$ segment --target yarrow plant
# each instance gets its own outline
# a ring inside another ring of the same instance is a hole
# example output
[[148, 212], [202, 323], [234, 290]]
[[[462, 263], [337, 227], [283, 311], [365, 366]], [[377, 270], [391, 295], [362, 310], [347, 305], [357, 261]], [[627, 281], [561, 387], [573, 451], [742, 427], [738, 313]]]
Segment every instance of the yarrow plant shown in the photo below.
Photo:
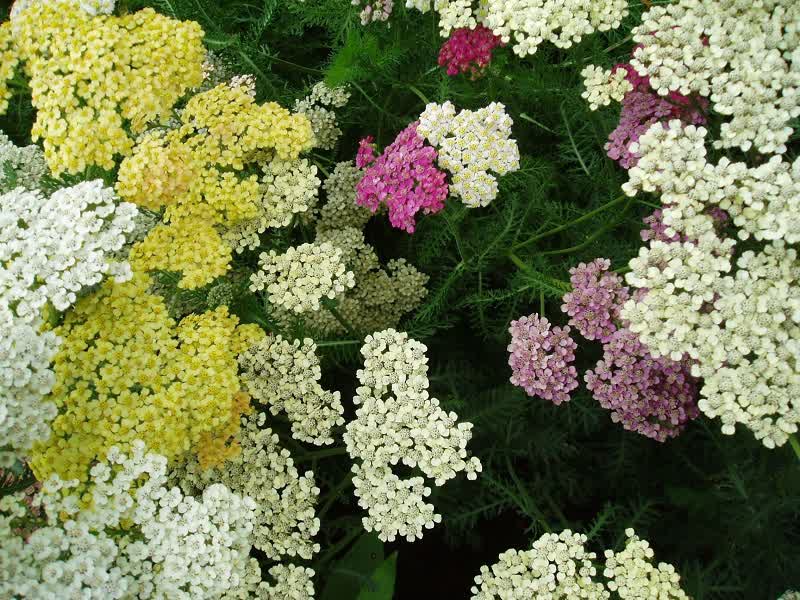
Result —
[[492, 60], [492, 53], [495, 48], [503, 45], [502, 41], [490, 30], [482, 25], [471, 28], [460, 28], [453, 31], [448, 39], [441, 47], [438, 59], [438, 64], [446, 69], [447, 74], [452, 77], [461, 74], [469, 74], [472, 79], [476, 79], [482, 75]]

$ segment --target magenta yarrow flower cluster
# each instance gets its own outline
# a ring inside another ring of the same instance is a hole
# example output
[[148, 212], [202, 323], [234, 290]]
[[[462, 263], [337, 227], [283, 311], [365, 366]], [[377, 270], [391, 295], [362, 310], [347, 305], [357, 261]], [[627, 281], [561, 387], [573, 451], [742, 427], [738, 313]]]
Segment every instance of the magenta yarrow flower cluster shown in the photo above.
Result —
[[610, 133], [605, 148], [608, 156], [619, 163], [624, 169], [629, 169], [637, 164], [639, 157], [629, 151], [630, 145], [638, 140], [654, 123], [661, 122], [666, 126], [670, 120], [678, 119], [687, 124], [701, 125], [706, 123], [704, 112], [708, 106], [708, 99], [701, 97], [688, 97], [676, 91], [671, 92], [665, 97], [660, 95], [651, 87], [649, 77], [640, 75], [629, 63], [620, 63], [613, 68], [612, 73], [623, 68], [626, 72], [626, 78], [633, 87], [622, 99], [619, 125]]
[[618, 274], [609, 271], [610, 261], [604, 258], [598, 258], [589, 263], [582, 263], [570, 269], [570, 281], [573, 289], [563, 297], [562, 311], [570, 316], [569, 324], [577, 329], [583, 337], [589, 340], [598, 340], [604, 343], [608, 341], [617, 329], [615, 322], [619, 320], [619, 313], [622, 306], [629, 297], [629, 291]]
[[688, 422], [698, 416], [696, 380], [690, 376], [690, 366], [687, 361], [676, 362], [663, 357], [654, 358], [634, 333], [627, 329], [619, 329], [604, 345], [604, 353], [594, 370], [586, 371], [585, 380], [588, 388], [601, 406], [611, 411], [612, 421], [621, 423], [626, 430], [637, 432], [660, 442], [676, 436], [683, 430]]
[[577, 371], [574, 366], [576, 344], [569, 335], [570, 327], [552, 327], [547, 319], [534, 313], [511, 322], [509, 330], [512, 339], [508, 348], [509, 354], [509, 364], [512, 370], [511, 383], [524, 389], [529, 396], [534, 396], [551, 401], [557, 405], [570, 400], [570, 392], [578, 386]]
[[474, 28], [462, 28], [454, 30], [449, 38], [441, 47], [437, 63], [442, 67], [446, 66], [448, 76], [455, 76], [461, 73], [469, 73], [472, 79], [476, 79], [484, 74], [486, 67], [490, 64], [494, 48], [504, 45], [500, 37], [496, 36], [490, 29], [482, 25], [478, 25]]
[[433, 147], [425, 144], [424, 138], [417, 133], [418, 122], [414, 122], [399, 134], [393, 143], [388, 146], [382, 155], [376, 158], [370, 136], [361, 141], [356, 160], [357, 167], [367, 169], [356, 188], [356, 203], [376, 212], [381, 204], [387, 205], [390, 224], [411, 234], [415, 231], [415, 217], [418, 212], [429, 214], [442, 210], [449, 191], [445, 172], [436, 167], [437, 152]]

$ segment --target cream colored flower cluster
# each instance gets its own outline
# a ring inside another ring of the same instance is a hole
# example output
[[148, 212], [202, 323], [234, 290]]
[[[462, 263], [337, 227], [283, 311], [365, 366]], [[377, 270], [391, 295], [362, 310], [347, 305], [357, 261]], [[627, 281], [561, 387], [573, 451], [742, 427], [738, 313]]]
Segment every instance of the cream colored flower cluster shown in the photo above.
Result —
[[320, 214], [317, 223], [317, 232], [328, 230], [338, 230], [348, 227], [353, 227], [361, 231], [373, 214], [369, 209], [356, 204], [356, 186], [363, 176], [363, 171], [359, 169], [350, 161], [338, 162], [330, 175], [325, 179], [323, 186], [327, 200], [320, 210]]
[[582, 70], [581, 74], [584, 79], [585, 91], [580, 95], [587, 100], [592, 111], [596, 110], [601, 106], [609, 106], [612, 100], [620, 103], [625, 95], [633, 90], [633, 86], [627, 79], [627, 73], [626, 69], [606, 70], [590, 64]]
[[[655, 124], [638, 142], [642, 157], [623, 189], [632, 196], [640, 190], [661, 193], [667, 235], [680, 234], [685, 241], [666, 242], [653, 240], [630, 262], [631, 272], [625, 276], [630, 286], [647, 291], [627, 301], [621, 314], [655, 356], [668, 356], [674, 360], [687, 356], [694, 360], [693, 375], [703, 378], [699, 408], [706, 416], [721, 418], [723, 433], [733, 434], [736, 422], [745, 425], [769, 448], [784, 444], [800, 423], [800, 343], [800, 312], [797, 299], [800, 286], [800, 266], [795, 249], [785, 245], [800, 240], [800, 222], [797, 218], [797, 165], [790, 170], [778, 157], [752, 169], [724, 159], [714, 166], [705, 161], [704, 129], [672, 122], [666, 130]], [[732, 215], [735, 224], [740, 226], [739, 238], [769, 241], [765, 246], [742, 252], [736, 259], [732, 255], [736, 241], [718, 236], [712, 211], [722, 209]]]
[[585, 549], [587, 536], [566, 529], [559, 534], [547, 533], [534, 542], [531, 550], [525, 551], [509, 550], [501, 554], [498, 562], [489, 567], [483, 565], [472, 589], [472, 600], [571, 600], [576, 599], [603, 600], [615, 597], [625, 600], [649, 598], [663, 600], [689, 600], [680, 587], [680, 578], [673, 566], [665, 563], [652, 564], [653, 552], [647, 541], [639, 539], [631, 528], [626, 530], [627, 540], [625, 549], [621, 552], [605, 551], [606, 564], [603, 574], [608, 580], [607, 587], [597, 581], [596, 554]]
[[239, 364], [242, 372], [240, 378], [249, 394], [260, 403], [267, 406], [274, 416], [284, 411], [292, 424], [292, 436], [297, 440], [318, 445], [333, 444], [332, 429], [344, 423], [343, 410], [339, 391], [333, 392], [323, 389], [319, 382], [321, 375], [320, 363], [316, 355], [316, 345], [310, 338], [290, 342], [279, 336], [268, 336], [239, 356]]
[[321, 149], [332, 150], [343, 132], [338, 126], [334, 108], [340, 108], [346, 105], [350, 97], [350, 93], [345, 86], [329, 88], [323, 81], [314, 85], [310, 94], [301, 100], [296, 101], [294, 111], [305, 115], [310, 120], [314, 136], [314, 146]]
[[510, 138], [513, 121], [506, 113], [504, 104], [493, 103], [476, 111], [466, 110], [457, 111], [453, 104], [448, 101], [443, 104], [429, 103], [420, 117], [417, 132], [438, 150], [438, 166], [451, 174], [450, 192], [461, 199], [463, 203], [472, 208], [486, 206], [498, 195], [498, 185], [495, 176], [490, 171], [502, 175], [519, 169], [519, 151], [516, 141]]
[[48, 172], [47, 165], [44, 158], [44, 154], [38, 146], [34, 145], [19, 147], [12, 143], [5, 134], [0, 131], [0, 193], [6, 193], [17, 187], [22, 187], [29, 190], [33, 190], [40, 187], [42, 179]]
[[246, 575], [246, 585], [222, 596], [220, 600], [250, 600], [254, 598], [261, 600], [315, 600], [313, 581], [314, 570], [306, 567], [297, 566], [292, 564], [280, 564], [272, 566], [268, 571], [269, 576], [274, 582], [261, 581], [261, 569], [256, 559], [250, 559]]
[[82, 290], [98, 283], [108, 274], [123, 280], [130, 272], [126, 263], [114, 263], [109, 257], [123, 246], [126, 236], [133, 228], [137, 210], [133, 205], [125, 203], [116, 204], [113, 192], [97, 180], [58, 190], [46, 199], [41, 192], [19, 188], [0, 196], [0, 322], [3, 332], [0, 342], [0, 446], [0, 464], [9, 464], [17, 453], [27, 452], [34, 441], [46, 439], [50, 430], [49, 425], [56, 413], [54, 405], [41, 399], [52, 389], [54, 378], [50, 365], [60, 342], [55, 333], [41, 331], [46, 313], [69, 308]]
[[383, 541], [392, 541], [399, 535], [411, 541], [422, 537], [423, 528], [431, 528], [441, 519], [423, 499], [431, 493], [421, 476], [402, 480], [392, 470], [398, 463], [418, 469], [439, 487], [463, 470], [469, 479], [475, 479], [481, 470], [481, 462], [465, 449], [472, 436], [472, 423], [459, 423], [456, 413], [442, 410], [437, 399], [429, 397], [428, 389], [426, 347], [403, 333], [388, 329], [367, 336], [361, 349], [365, 367], [356, 373], [360, 384], [353, 401], [358, 408], [355, 419], [348, 424], [344, 438], [349, 456], [362, 462], [353, 466], [355, 491], [360, 506], [369, 512], [363, 520], [365, 529], [376, 532]]
[[616, 553], [612, 550], [606, 550], [604, 576], [609, 579], [608, 588], [623, 600], [637, 600], [643, 598], [656, 598], [660, 600], [685, 600], [689, 598], [680, 587], [680, 577], [673, 565], [661, 562], [656, 565], [652, 563], [654, 553], [648, 542], [639, 538], [631, 527], [625, 530], [627, 541], [623, 552]]
[[298, 471], [288, 450], [280, 447], [278, 435], [265, 426], [266, 414], [259, 413], [244, 416], [238, 437], [242, 452], [218, 466], [207, 470], [202, 469], [197, 460], [190, 460], [187, 465], [173, 472], [173, 478], [186, 493], [195, 494], [215, 483], [222, 483], [235, 493], [253, 499], [255, 504], [251, 537], [252, 545], [265, 553], [268, 558], [279, 561], [288, 556], [309, 559], [320, 549], [312, 538], [319, 532], [320, 522], [314, 513], [320, 491], [315, 484], [314, 475], [310, 470], [302, 474]]
[[561, 48], [568, 48], [596, 30], [605, 31], [619, 27], [623, 18], [628, 14], [628, 0], [564, 0], [556, 2], [551, 0], [480, 0], [476, 3], [470, 0], [407, 0], [405, 6], [427, 12], [433, 8], [439, 15], [439, 26], [442, 37], [448, 37], [452, 30], [465, 27], [473, 29], [479, 24], [486, 26], [505, 43], [513, 43], [512, 50], [521, 57], [534, 54], [542, 42], [548, 41]]
[[260, 270], [252, 275], [250, 289], [255, 292], [265, 290], [271, 303], [297, 314], [320, 310], [320, 301], [325, 298], [332, 299], [355, 285], [353, 273], [347, 270], [342, 258], [342, 251], [328, 243], [306, 243], [296, 247], [290, 247], [284, 254], [279, 254], [274, 250], [260, 254]]
[[316, 205], [320, 180], [317, 176], [317, 167], [309, 163], [308, 159], [282, 160], [277, 158], [263, 166], [263, 175], [260, 180], [259, 198], [257, 202], [257, 216], [237, 223], [223, 233], [223, 239], [238, 253], [258, 248], [261, 243], [259, 236], [268, 228], [288, 227], [295, 215], [309, 212]]
[[200, 499], [183, 495], [178, 488], [167, 488], [166, 458], [147, 452], [143, 443], [136, 442], [129, 456], [112, 447], [105, 461], [98, 462], [91, 469], [92, 486], [89, 498], [72, 490], [78, 482], [64, 482], [55, 477], [48, 479], [33, 504], [44, 507], [44, 522], [24, 540], [13, 532], [17, 522], [27, 517], [21, 498], [4, 498], [0, 503], [0, 572], [0, 595], [7, 597], [175, 598], [180, 599], [218, 598], [224, 593], [243, 584], [250, 546], [249, 540], [254, 502], [229, 491], [224, 485], [216, 484], [207, 488]]
[[789, 121], [800, 116], [800, 54], [797, 49], [800, 45], [800, 5], [794, 0], [767, 0], [763, 2], [742, 2], [738, 0], [680, 0], [673, 3], [653, 7], [643, 15], [641, 24], [634, 28], [634, 41], [638, 44], [631, 63], [640, 74], [649, 76], [652, 87], [662, 96], [676, 90], [685, 95], [695, 92], [709, 98], [716, 113], [730, 117], [721, 127], [720, 138], [714, 142], [715, 147], [748, 149], [752, 146], [761, 153], [786, 153], [786, 143], [793, 131]]

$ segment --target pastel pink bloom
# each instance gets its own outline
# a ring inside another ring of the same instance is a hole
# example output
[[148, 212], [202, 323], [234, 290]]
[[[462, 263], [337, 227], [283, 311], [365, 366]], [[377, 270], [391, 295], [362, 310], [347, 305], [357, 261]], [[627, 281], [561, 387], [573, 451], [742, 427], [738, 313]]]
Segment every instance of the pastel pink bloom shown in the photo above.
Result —
[[621, 423], [626, 430], [637, 432], [645, 436], [661, 442], [680, 434], [688, 422], [698, 417], [697, 396], [697, 382], [691, 375], [688, 361], [673, 361], [664, 357], [654, 358], [634, 333], [627, 329], [620, 329], [614, 333], [604, 347], [603, 357], [597, 364], [594, 370], [586, 371], [585, 380], [588, 388], [602, 407], [611, 410], [612, 421]]
[[511, 322], [509, 330], [512, 339], [508, 347], [509, 357], [508, 362], [512, 370], [511, 383], [524, 389], [528, 395], [551, 401], [557, 405], [570, 400], [569, 393], [578, 386], [577, 373], [574, 365], [576, 344], [569, 335], [570, 327], [551, 327], [547, 319], [534, 313]]
[[356, 203], [376, 212], [381, 204], [387, 205], [390, 223], [394, 227], [411, 233], [415, 232], [415, 215], [421, 211], [426, 214], [435, 213], [443, 209], [449, 190], [445, 173], [436, 167], [437, 152], [433, 147], [425, 144], [424, 138], [417, 133], [418, 122], [414, 122], [399, 134], [393, 143], [388, 146], [382, 155], [375, 160], [370, 137], [362, 140], [356, 160], [357, 166], [367, 168], [356, 189]]
[[460, 73], [470, 73], [473, 79], [481, 76], [492, 59], [492, 52], [495, 47], [503, 45], [501, 38], [493, 34], [491, 30], [479, 24], [475, 29], [465, 28], [460, 28], [453, 31], [450, 37], [441, 47], [438, 59], [439, 66], [447, 66], [447, 74], [454, 77]]
[[620, 310], [630, 294], [621, 277], [613, 272], [609, 272], [610, 260], [603, 258], [598, 258], [589, 263], [582, 263], [570, 269], [571, 291], [564, 295], [561, 310], [570, 316], [569, 324], [577, 329], [584, 338], [591, 340], [608, 341], [617, 329], [615, 322], [619, 320]]

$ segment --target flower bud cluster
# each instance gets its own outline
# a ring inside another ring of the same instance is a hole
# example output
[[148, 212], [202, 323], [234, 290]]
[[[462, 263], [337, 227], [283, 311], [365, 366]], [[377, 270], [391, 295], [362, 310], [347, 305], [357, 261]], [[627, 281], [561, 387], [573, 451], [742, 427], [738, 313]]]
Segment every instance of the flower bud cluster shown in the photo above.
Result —
[[327, 200], [320, 210], [319, 218], [317, 224], [317, 232], [324, 230], [338, 230], [351, 227], [361, 231], [372, 215], [370, 210], [356, 203], [356, 188], [363, 175], [362, 171], [351, 162], [344, 161], [337, 163], [330, 175], [325, 179], [323, 186]]
[[301, 100], [296, 101], [294, 109], [296, 113], [305, 115], [310, 121], [314, 137], [313, 146], [325, 150], [333, 149], [336, 143], [341, 136], [342, 132], [338, 126], [335, 113], [332, 108], [340, 108], [346, 105], [350, 97], [350, 91], [344, 86], [330, 88], [323, 82], [319, 82], [314, 85], [310, 94]]
[[421, 115], [417, 132], [438, 150], [438, 165], [451, 175], [450, 192], [461, 199], [463, 203], [472, 208], [486, 206], [497, 196], [498, 188], [496, 177], [488, 172], [504, 175], [519, 169], [519, 151], [516, 141], [510, 138], [513, 121], [507, 114], [502, 103], [493, 103], [476, 111], [462, 110], [457, 113], [453, 104], [448, 101], [443, 104], [429, 103]]
[[28, 190], [34, 190], [41, 187], [42, 178], [48, 174], [48, 168], [41, 149], [35, 145], [20, 147], [15, 146], [4, 133], [0, 131], [0, 194], [6, 193], [18, 187], [22, 187]]
[[392, 13], [394, 4], [394, 0], [351, 0], [351, 4], [355, 6], [365, 5], [360, 14], [361, 24], [366, 25], [372, 22], [384, 22], [388, 20]]
[[389, 329], [367, 336], [361, 350], [365, 367], [356, 373], [360, 384], [353, 402], [358, 406], [355, 419], [348, 424], [344, 438], [350, 457], [361, 462], [353, 466], [355, 490], [360, 506], [369, 512], [363, 520], [365, 529], [376, 532], [383, 541], [392, 541], [399, 535], [411, 541], [422, 537], [424, 528], [432, 528], [441, 518], [424, 499], [430, 492], [423, 477], [399, 478], [392, 468], [399, 463], [421, 472], [439, 487], [463, 470], [469, 479], [475, 479], [482, 468], [480, 461], [468, 453], [466, 446], [472, 436], [472, 423], [458, 423], [456, 413], [443, 411], [437, 399], [429, 397], [428, 388], [426, 347], [403, 333]]

